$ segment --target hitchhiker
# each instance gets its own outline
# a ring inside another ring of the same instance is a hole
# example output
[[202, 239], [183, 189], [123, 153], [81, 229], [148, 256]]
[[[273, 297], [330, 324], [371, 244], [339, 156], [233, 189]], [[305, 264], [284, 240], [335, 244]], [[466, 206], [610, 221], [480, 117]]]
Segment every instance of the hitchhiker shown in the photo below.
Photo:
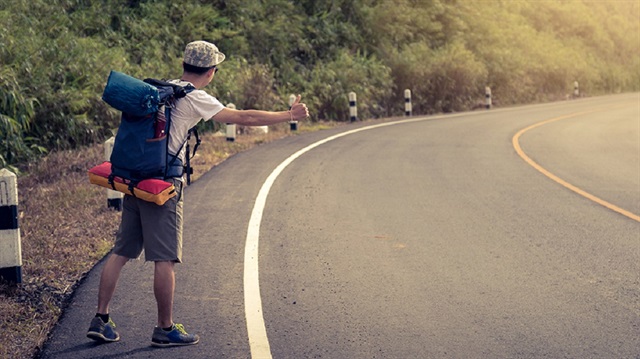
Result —
[[[181, 262], [182, 253], [183, 177], [166, 179], [172, 181], [178, 194], [161, 206], [128, 195], [124, 197], [121, 223], [117, 233], [114, 247], [102, 270], [99, 287], [97, 313], [91, 322], [87, 337], [102, 342], [114, 342], [120, 339], [109, 311], [109, 305], [114, 293], [122, 268], [128, 261], [139, 257], [144, 249], [146, 261], [154, 261], [154, 293], [157, 304], [157, 323], [152, 333], [152, 345], [160, 347], [197, 344], [200, 336], [187, 333], [183, 325], [174, 323], [173, 318], [173, 304], [175, 284], [174, 264]], [[308, 117], [308, 110], [305, 104], [301, 103], [299, 95], [289, 110], [276, 112], [255, 110], [237, 110], [226, 108], [214, 97], [201, 90], [211, 82], [225, 56], [214, 44], [202, 40], [188, 43], [184, 51], [183, 66], [183, 73], [180, 79], [171, 82], [184, 86], [191, 85], [197, 89], [176, 102], [176, 108], [172, 110], [172, 120], [169, 136], [169, 152], [173, 154], [181, 150], [179, 157], [185, 162], [185, 150], [182, 145], [187, 137], [188, 131], [202, 119], [247, 126], [264, 126], [283, 122], [300, 120]]]

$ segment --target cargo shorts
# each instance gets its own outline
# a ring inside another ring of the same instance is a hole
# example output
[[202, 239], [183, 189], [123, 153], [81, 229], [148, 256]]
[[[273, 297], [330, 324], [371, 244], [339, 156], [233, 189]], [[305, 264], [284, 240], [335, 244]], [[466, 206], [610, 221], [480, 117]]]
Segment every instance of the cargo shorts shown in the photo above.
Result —
[[140, 257], [143, 249], [145, 253], [145, 261], [163, 261], [182, 262], [183, 196], [183, 182], [178, 179], [171, 179], [176, 189], [177, 194], [162, 206], [127, 195], [123, 198], [122, 217], [121, 223], [116, 235], [116, 240], [113, 253], [125, 257], [133, 259]]

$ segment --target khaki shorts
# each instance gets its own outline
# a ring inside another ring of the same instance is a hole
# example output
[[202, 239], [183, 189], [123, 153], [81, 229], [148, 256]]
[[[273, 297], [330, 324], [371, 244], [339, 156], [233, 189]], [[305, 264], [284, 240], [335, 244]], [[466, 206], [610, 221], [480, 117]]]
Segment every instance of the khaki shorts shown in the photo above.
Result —
[[177, 192], [176, 196], [170, 199], [162, 206], [133, 197], [126, 194], [123, 201], [122, 218], [117, 234], [113, 253], [132, 259], [138, 258], [144, 249], [146, 261], [166, 261], [181, 262], [182, 250], [183, 204], [182, 192], [183, 183], [179, 180], [172, 180]]

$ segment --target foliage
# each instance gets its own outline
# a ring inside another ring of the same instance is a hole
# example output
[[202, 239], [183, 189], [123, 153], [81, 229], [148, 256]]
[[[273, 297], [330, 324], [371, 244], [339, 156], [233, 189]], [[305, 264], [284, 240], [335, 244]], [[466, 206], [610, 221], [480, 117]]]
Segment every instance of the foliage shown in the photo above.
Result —
[[324, 120], [331, 119], [345, 121], [349, 119], [349, 105], [348, 96], [349, 92], [355, 92], [357, 96], [359, 118], [365, 118], [380, 117], [388, 113], [389, 99], [393, 85], [388, 67], [374, 57], [359, 54], [351, 55], [346, 49], [334, 61], [320, 63], [315, 67], [315, 71], [311, 72], [303, 96], [308, 106], [314, 109], [314, 115], [318, 119]]
[[[390, 55], [391, 67], [394, 71], [393, 76], [401, 89], [412, 89], [413, 112], [418, 113], [447, 112], [458, 111], [468, 108], [483, 90], [487, 80], [487, 68], [462, 43], [456, 42], [435, 50], [434, 50], [421, 43], [416, 43]], [[403, 94], [398, 91], [395, 102], [399, 103]]]
[[180, 75], [182, 50], [187, 42], [198, 39], [215, 42], [227, 57], [209, 90], [224, 103], [234, 102], [240, 108], [283, 109], [290, 93], [301, 93], [315, 120], [347, 120], [347, 92], [357, 92], [360, 118], [402, 114], [402, 92], [406, 87], [414, 93], [414, 114], [466, 110], [483, 97], [484, 86], [491, 86], [494, 100], [502, 105], [559, 99], [570, 93], [574, 81], [579, 81], [582, 93], [597, 94], [640, 90], [640, 2], [629, 0], [610, 1], [590, 0], [543, 1], [496, 0], [482, 3], [471, 0], [335, 0], [323, 2], [312, 0], [189, 0], [185, 2], [129, 0], [13, 0], [0, 3], [0, 166], [22, 166], [46, 151], [80, 147], [106, 138], [116, 126], [119, 115], [99, 98], [111, 68], [139, 77], [175, 78]]
[[25, 153], [31, 153], [30, 138], [21, 136], [22, 132], [30, 129], [33, 116], [35, 99], [25, 97], [23, 93], [19, 91], [20, 89], [18, 82], [14, 74], [8, 69], [0, 69], [0, 106], [3, 110], [0, 114], [0, 133], [2, 141], [2, 146], [0, 154], [0, 166], [4, 167], [20, 158], [20, 154]]

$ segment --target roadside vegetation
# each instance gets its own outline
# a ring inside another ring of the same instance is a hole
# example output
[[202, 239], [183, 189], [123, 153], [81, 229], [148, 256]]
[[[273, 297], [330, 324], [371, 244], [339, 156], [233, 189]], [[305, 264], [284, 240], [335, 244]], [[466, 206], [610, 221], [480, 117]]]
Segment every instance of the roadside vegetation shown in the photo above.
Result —
[[[404, 110], [403, 89], [412, 89], [414, 114], [464, 111], [483, 103], [485, 86], [491, 87], [494, 103], [499, 106], [565, 99], [573, 93], [574, 80], [579, 82], [581, 95], [596, 95], [640, 90], [640, 7], [638, 0], [494, 1], [456, 0], [295, 0], [194, 0], [179, 2], [164, 0], [13, 0], [0, 2], [0, 165], [18, 173], [24, 284], [17, 288], [0, 284], [0, 358], [30, 358], [46, 338], [78, 281], [110, 249], [119, 214], [106, 209], [103, 190], [87, 183], [86, 170], [103, 160], [101, 143], [113, 134], [120, 116], [100, 99], [111, 68], [137, 77], [174, 78], [180, 74], [182, 50], [187, 42], [200, 39], [214, 42], [228, 56], [208, 90], [224, 103], [233, 103], [239, 108], [287, 109], [289, 94], [301, 94], [313, 117], [301, 129], [349, 120], [348, 92], [357, 92], [359, 119], [402, 115]], [[201, 129], [207, 133], [196, 172], [203, 172], [234, 152], [289, 134], [285, 127], [274, 128], [269, 135], [240, 136], [234, 144], [212, 134], [220, 128], [210, 123]]]
[[215, 42], [228, 56], [210, 90], [224, 103], [234, 103], [239, 108], [286, 108], [289, 93], [302, 93], [314, 120], [347, 121], [349, 91], [358, 94], [359, 117], [364, 119], [402, 114], [404, 89], [412, 89], [415, 114], [458, 111], [474, 107], [484, 96], [484, 87], [490, 85], [496, 104], [506, 105], [563, 98], [572, 92], [574, 80], [579, 82], [581, 91], [590, 95], [640, 90], [640, 2], [633, 0], [569, 0], [565, 1], [459, 0], [341, 0], [327, 1], [305, 0], [206, 0], [175, 1], [109, 0], [11, 0], [0, 4], [0, 165], [16, 167], [48, 151], [86, 146], [111, 135], [119, 116], [101, 100], [101, 94], [111, 68], [138, 77], [174, 78], [180, 74], [182, 52], [187, 41], [202, 39]]

